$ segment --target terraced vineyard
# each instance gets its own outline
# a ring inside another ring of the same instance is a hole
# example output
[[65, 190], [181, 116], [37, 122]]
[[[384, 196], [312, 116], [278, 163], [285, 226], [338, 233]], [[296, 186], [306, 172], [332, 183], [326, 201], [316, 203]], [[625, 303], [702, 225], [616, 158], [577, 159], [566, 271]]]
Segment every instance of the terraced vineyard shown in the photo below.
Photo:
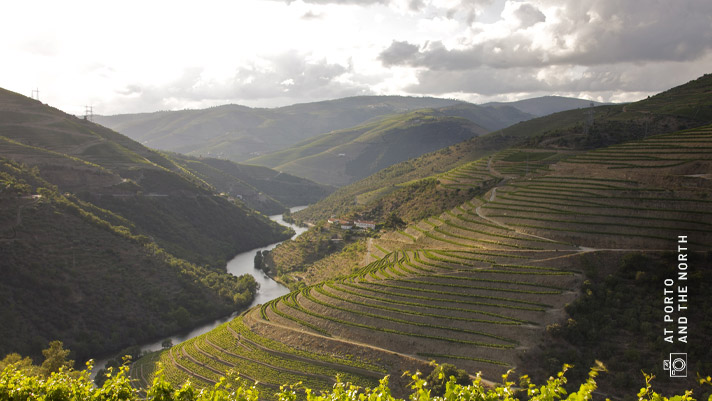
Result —
[[[575, 156], [560, 163], [555, 171], [526, 181], [515, 181], [498, 188], [492, 200], [481, 207], [481, 216], [496, 220], [516, 230], [556, 239], [566, 240], [582, 246], [600, 248], [665, 249], [670, 239], [683, 232], [693, 237], [693, 244], [709, 247], [712, 243], [712, 199], [707, 198], [708, 192], [701, 189], [710, 187], [709, 176], [693, 173], [710, 170], [701, 167], [708, 164], [712, 158], [712, 130], [708, 127], [690, 131], [653, 137], [642, 141], [624, 144]], [[585, 166], [589, 174], [571, 174]]]
[[[327, 388], [334, 384], [337, 375], [347, 381], [363, 386], [373, 386], [385, 372], [381, 367], [355, 360], [299, 350], [254, 334], [244, 323], [241, 317], [224, 324], [210, 332], [182, 343], [161, 354], [157, 361], [161, 362], [164, 367], [166, 375], [174, 382], [182, 382], [189, 379], [200, 386], [214, 385], [228, 370], [235, 370], [241, 378], [254, 382], [268, 394], [279, 388], [280, 384], [301, 382], [305, 385], [315, 388]], [[137, 367], [132, 374], [142, 382], [147, 381]]]
[[573, 158], [566, 162], [570, 163], [604, 166], [609, 169], [650, 169], [675, 167], [701, 160], [709, 160], [709, 155], [712, 150], [712, 139], [709, 126], [697, 129], [670, 134], [660, 135], [641, 141], [631, 142], [589, 152]]
[[[681, 232], [690, 236], [690, 244], [712, 246], [712, 200], [703, 197], [711, 189], [709, 177], [694, 174], [712, 167], [712, 129], [708, 127], [672, 135], [665, 135], [601, 150], [577, 154], [554, 151], [509, 150], [462, 166], [438, 177], [440, 185], [463, 189], [487, 186], [492, 188], [483, 198], [476, 198], [446, 212], [375, 239], [368, 248], [375, 261], [347, 275], [314, 284], [247, 311], [242, 316], [209, 333], [164, 352], [160, 358], [173, 381], [189, 379], [208, 386], [230, 368], [269, 390], [279, 383], [303, 382], [314, 388], [330, 387], [339, 371], [343, 379], [367, 386], [387, 371], [396, 384], [404, 370], [427, 369], [428, 360], [452, 363], [472, 373], [482, 371], [485, 378], [494, 378], [520, 364], [522, 355], [537, 345], [549, 324], [565, 320], [564, 306], [578, 297], [586, 255], [605, 249], [612, 261], [635, 249], [670, 251]], [[682, 176], [673, 187], [664, 177]], [[146, 382], [145, 372], [136, 375]]]
[[484, 158], [466, 164], [442, 174], [439, 178], [441, 185], [448, 188], [461, 189], [477, 188], [478, 186], [485, 185], [490, 182], [497, 182], [500, 178], [492, 173], [488, 167], [488, 158]]

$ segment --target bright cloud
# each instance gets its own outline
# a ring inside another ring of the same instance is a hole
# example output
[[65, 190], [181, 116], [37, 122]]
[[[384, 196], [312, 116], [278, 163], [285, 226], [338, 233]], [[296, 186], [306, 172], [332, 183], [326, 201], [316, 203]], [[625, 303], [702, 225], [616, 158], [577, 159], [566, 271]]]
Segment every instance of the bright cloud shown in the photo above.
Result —
[[10, 2], [3, 7], [4, 20], [0, 28], [0, 86], [28, 95], [39, 87], [41, 100], [67, 111], [80, 113], [88, 103], [103, 114], [203, 107], [227, 103], [266, 107], [365, 94], [395, 94], [449, 96], [471, 101], [508, 100], [546, 94], [571, 95], [605, 101], [633, 100], [706, 74], [712, 58], [712, 3], [707, 0], [650, 3], [646, 0], [363, 0], [214, 0], [200, 4], [184, 1], [62, 2], [38, 1]]

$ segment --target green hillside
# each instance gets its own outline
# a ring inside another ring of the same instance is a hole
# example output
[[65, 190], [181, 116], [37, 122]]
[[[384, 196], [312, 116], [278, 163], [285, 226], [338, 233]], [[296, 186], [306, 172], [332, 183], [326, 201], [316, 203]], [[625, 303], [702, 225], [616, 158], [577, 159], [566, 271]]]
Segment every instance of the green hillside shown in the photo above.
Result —
[[[243, 348], [241, 337], [294, 347], [281, 355], [293, 359], [302, 352], [358, 355], [386, 369], [394, 377], [402, 370], [419, 368], [430, 360], [452, 364], [494, 380], [509, 369], [525, 367], [546, 377], [569, 358], [584, 366], [591, 366], [595, 355], [608, 365], [612, 375], [601, 377], [601, 389], [615, 395], [637, 390], [637, 383], [620, 381], [619, 377], [632, 377], [642, 369], [659, 377], [665, 375], [659, 362], [673, 349], [661, 345], [660, 336], [649, 334], [643, 341], [636, 332], [662, 333], [662, 310], [653, 306], [652, 294], [625, 303], [625, 290], [618, 288], [619, 299], [600, 298], [614, 282], [603, 278], [619, 276], [642, 283], [666, 273], [664, 260], [677, 250], [677, 235], [689, 234], [689, 253], [699, 268], [693, 292], [704, 306], [710, 301], [707, 290], [712, 284], [705, 252], [712, 246], [712, 223], [708, 195], [712, 185], [705, 174], [712, 166], [712, 126], [697, 129], [652, 137], [645, 140], [587, 152], [510, 149], [439, 175], [440, 187], [479, 190], [488, 186], [487, 192], [442, 213], [369, 241], [366, 260], [373, 261], [358, 270], [311, 283], [308, 272], [300, 275], [307, 286], [252, 310], [225, 326], [159, 356], [174, 381], [189, 379], [209, 386], [227, 369], [221, 361], [234, 352], [256, 352], [254, 345]], [[704, 329], [710, 309], [702, 308], [690, 313], [690, 319], [701, 322], [682, 351], [697, 355], [695, 369], [702, 373], [710, 371], [709, 331]], [[591, 331], [597, 318], [590, 313], [622, 314], [604, 328], [615, 331], [616, 342], [610, 345], [605, 334], [595, 336], [575, 331], [571, 316]], [[268, 389], [288, 377], [246, 365], [239, 372]], [[676, 391], [695, 384], [690, 379], [661, 383], [665, 391]], [[631, 264], [632, 255], [642, 251], [656, 262]], [[277, 372], [295, 374], [285, 362], [270, 363]], [[307, 373], [293, 378], [328, 388]], [[631, 346], [638, 350], [634, 359], [620, 356]], [[586, 288], [593, 285], [597, 298], [586, 299]], [[557, 350], [562, 341], [570, 341], [568, 354]], [[606, 343], [607, 352], [598, 353]]]
[[[354, 127], [387, 116], [422, 109], [438, 108], [445, 115], [467, 118], [490, 131], [503, 128], [517, 122], [529, 119], [534, 116], [507, 105], [484, 107], [452, 100], [422, 97], [380, 96], [360, 96], [319, 102], [300, 104], [271, 109], [251, 108], [235, 105], [227, 105], [201, 110], [190, 110], [108, 116], [97, 116], [96, 121], [151, 147], [201, 157], [216, 157], [238, 161], [242, 161], [291, 147], [300, 142], [325, 133]], [[271, 164], [264, 162], [268, 166], [275, 166], [282, 163]]]
[[0, 246], [2, 277], [0, 281], [0, 315], [3, 322], [0, 329], [0, 353], [18, 352], [36, 357], [50, 340], [61, 339], [75, 352], [74, 358], [81, 360], [193, 326], [207, 319], [219, 317], [250, 303], [256, 290], [254, 279], [250, 276], [236, 277], [176, 258], [162, 249], [147, 236], [139, 234], [132, 222], [119, 215], [81, 200], [70, 194], [61, 194], [55, 186], [41, 178], [37, 168], [31, 169], [2, 157], [0, 167]]
[[235, 278], [225, 272], [225, 261], [237, 253], [286, 238], [291, 234], [259, 213], [216, 194], [210, 185], [164, 156], [104, 127], [79, 119], [20, 95], [0, 89], [0, 157], [3, 163], [0, 190], [0, 266], [3, 272], [1, 298], [4, 323], [0, 352], [20, 351], [34, 356], [51, 340], [60, 339], [72, 347], [78, 360], [165, 335], [226, 314], [248, 304], [253, 298], [255, 286], [251, 277]]
[[252, 108], [235, 105], [227, 105], [201, 110], [190, 110], [97, 117], [96, 121], [136, 140], [150, 147], [197, 156], [225, 158], [236, 161], [242, 161], [258, 155], [286, 148], [315, 135], [358, 125], [377, 117], [423, 108], [448, 106], [459, 102], [453, 100], [391, 96], [361, 96], [327, 101], [292, 105], [274, 109]]
[[[200, 386], [211, 386], [236, 360], [227, 359], [235, 354], [257, 362], [257, 352], [267, 351], [287, 360], [270, 362], [271, 373], [258, 365], [238, 367], [243, 377], [269, 390], [290, 377], [324, 389], [332, 385], [310, 371], [297, 372], [291, 367], [296, 359], [340, 356], [373, 372], [383, 368], [402, 392], [402, 371], [421, 369], [431, 360], [452, 364], [496, 382], [510, 368], [533, 373], [540, 379], [556, 373], [563, 363], [575, 362], [572, 377], [580, 380], [597, 357], [610, 369], [598, 382], [603, 395], [620, 398], [642, 387], [632, 379], [642, 370], [663, 379], [668, 376], [660, 361], [677, 351], [694, 357], [687, 377], [658, 383], [664, 394], [695, 386], [695, 372], [706, 376], [712, 369], [710, 314], [712, 223], [709, 194], [712, 190], [712, 126], [671, 111], [687, 108], [682, 100], [707, 90], [699, 87], [666, 106], [657, 116], [668, 121], [667, 133], [635, 132], [644, 117], [627, 110], [602, 123], [633, 129], [620, 137], [610, 136], [617, 144], [586, 149], [599, 141], [591, 124], [586, 134], [561, 125], [540, 132], [577, 135], [566, 148], [543, 147], [545, 136], [522, 128], [486, 135], [387, 169], [354, 185], [379, 182], [384, 193], [370, 196], [379, 186], [359, 193], [365, 203], [359, 213], [368, 212], [368, 206], [392, 204], [402, 212], [433, 197], [432, 192], [411, 190], [430, 182], [436, 190], [469, 195], [468, 199], [451, 208], [443, 197], [435, 208], [406, 226], [364, 241], [361, 262], [354, 268], [316, 263], [299, 272], [300, 289], [255, 308], [217, 330], [139, 363], [137, 376], [150, 383], [154, 362], [161, 360], [173, 382], [189, 379]], [[691, 323], [686, 343], [668, 344], [661, 338], [665, 325], [660, 297], [665, 277], [676, 276], [680, 235], [686, 236], [684, 256], [691, 263], [689, 293], [700, 305], [686, 315]], [[389, 197], [408, 187], [413, 198], [407, 201]], [[699, 125], [692, 129], [674, 131], [682, 123]], [[691, 87], [683, 86], [667, 94], [683, 93]], [[395, 181], [404, 177], [420, 178], [412, 182]]]
[[557, 96], [544, 96], [540, 97], [509, 102], [492, 102], [483, 104], [483, 106], [509, 106], [534, 116], [539, 117], [563, 111], [581, 108], [588, 108], [592, 105], [597, 106], [603, 105], [603, 103], [582, 99]]
[[252, 164], [274, 165], [275, 170], [286, 171], [323, 183], [340, 186], [351, 183], [396, 163], [486, 133], [485, 129], [463, 118], [449, 117], [436, 110], [419, 110], [414, 112], [386, 117], [356, 127], [324, 134], [300, 143], [291, 148], [249, 160]]
[[171, 159], [201, 179], [211, 184], [217, 191], [242, 200], [250, 207], [268, 215], [279, 214], [291, 207], [312, 204], [334, 192], [332, 187], [319, 184], [309, 180], [261, 166], [256, 166], [236, 163], [228, 160], [208, 158], [198, 158], [177, 154], [170, 154]]
[[594, 149], [644, 137], [712, 123], [712, 97], [708, 96], [712, 89], [712, 74], [708, 74], [695, 80], [647, 99], [625, 105], [608, 105], [591, 108], [570, 110], [518, 123], [498, 131], [477, 137], [422, 156], [393, 165], [348, 186], [341, 188], [314, 206], [296, 213], [294, 218], [314, 221], [332, 216], [373, 209], [375, 205], [366, 205], [412, 182], [437, 174], [513, 146], [521, 146], [530, 148], [560, 150]]
[[465, 118], [483, 127], [489, 131], [495, 131], [501, 129], [519, 122], [528, 120], [535, 117], [533, 114], [527, 113], [520, 110], [507, 103], [492, 106], [486, 105], [477, 105], [466, 103], [460, 103], [450, 106], [443, 107], [436, 109], [440, 112], [449, 116]]

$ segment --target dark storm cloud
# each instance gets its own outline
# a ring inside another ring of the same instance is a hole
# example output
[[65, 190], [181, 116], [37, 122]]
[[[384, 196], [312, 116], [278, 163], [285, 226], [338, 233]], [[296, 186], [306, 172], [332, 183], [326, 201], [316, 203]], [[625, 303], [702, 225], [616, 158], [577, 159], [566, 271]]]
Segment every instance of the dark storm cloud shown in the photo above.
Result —
[[[478, 43], [462, 49], [447, 49], [438, 42], [432, 42], [426, 46], [405, 42], [394, 42], [380, 54], [380, 59], [385, 66], [401, 65], [438, 70], [467, 70], [483, 66], [496, 68], [533, 67], [539, 68], [554, 65], [579, 65], [588, 66], [624, 62], [671, 61], [687, 61], [696, 59], [707, 53], [712, 47], [712, 3], [708, 0], [698, 0], [683, 2], [661, 2], [654, 4], [647, 0], [629, 0], [622, 2], [613, 0], [591, 2], [572, 1], [557, 16], [558, 22], [548, 30], [553, 47], [542, 49], [535, 47], [533, 36], [522, 29], [507, 36]], [[528, 4], [522, 4], [515, 13], [521, 24], [520, 28], [525, 28], [535, 23], [545, 21], [546, 16], [538, 9]], [[407, 52], [417, 47], [417, 52]]]

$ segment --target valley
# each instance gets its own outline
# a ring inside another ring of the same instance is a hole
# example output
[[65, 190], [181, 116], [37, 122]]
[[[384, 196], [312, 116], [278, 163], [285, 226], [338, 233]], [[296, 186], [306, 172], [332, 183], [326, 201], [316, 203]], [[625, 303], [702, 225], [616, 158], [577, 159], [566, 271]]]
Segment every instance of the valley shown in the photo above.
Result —
[[[690, 171], [705, 171], [712, 161], [706, 148], [712, 143], [712, 129], [705, 127], [684, 132], [655, 136], [641, 141], [588, 152], [517, 149], [506, 150], [438, 175], [439, 185], [446, 188], [487, 188], [487, 192], [440, 214], [410, 224], [404, 229], [384, 234], [369, 246], [371, 263], [352, 272], [343, 272], [326, 281], [311, 281], [303, 274], [304, 287], [253, 309], [215, 331], [178, 346], [160, 356], [169, 377], [178, 382], [190, 378], [210, 384], [237, 362], [229, 356], [237, 350], [248, 359], [257, 349], [239, 340], [244, 337], [269, 341], [271, 353], [279, 349], [285, 359], [268, 371], [244, 361], [239, 368], [268, 391], [272, 383], [301, 380], [316, 388], [328, 385], [308, 373], [297, 377], [287, 366], [306, 350], [313, 363], [335, 350], [352, 355], [349, 364], [373, 363], [390, 374], [394, 387], [404, 370], [427, 370], [429, 360], [452, 364], [493, 379], [512, 368], [535, 370], [527, 354], [538, 354], [552, 328], [566, 320], [568, 306], [581, 296], [579, 288], [593, 275], [604, 275], [616, 270], [629, 255], [642, 252], [660, 257], [676, 248], [677, 235], [689, 232], [691, 252], [702, 256], [712, 244], [709, 210], [709, 180], [701, 177], [670, 181], [659, 177], [691, 176]], [[678, 152], [672, 153], [660, 145], [674, 139]], [[361, 371], [361, 378], [348, 379], [361, 384], [370, 376]], [[653, 360], [641, 360], [641, 366], [652, 366]], [[704, 343], [705, 334], [698, 333], [697, 343]], [[602, 378], [602, 388], [615, 392]]]
[[6, 2], [0, 31], [0, 401], [712, 401], [712, 1], [508, 0], [255, 0], [196, 2], [95, 2], [78, 4], [40, 0]]
[[[659, 377], [666, 375], [659, 361], [671, 352], [683, 351], [696, 356], [694, 369], [705, 373], [709, 366], [709, 307], [690, 310], [690, 342], [681, 350], [661, 343], [662, 308], [655, 308], [657, 286], [669, 272], [679, 236], [685, 236], [696, 269], [689, 295], [707, 306], [712, 285], [709, 250], [712, 246], [712, 180], [712, 111], [709, 95], [712, 79], [708, 75], [637, 103], [569, 110], [518, 123], [489, 133], [469, 120], [446, 113], [466, 113], [466, 105], [407, 111], [308, 139], [293, 147], [252, 160], [276, 165], [276, 170], [215, 159], [152, 151], [112, 131], [27, 103], [39, 114], [55, 117], [25, 123], [28, 112], [7, 111], [13, 120], [0, 128], [4, 140], [2, 244], [15, 265], [39, 269], [22, 258], [23, 249], [46, 249], [43, 263], [54, 267], [52, 280], [64, 280], [61, 286], [31, 282], [57, 297], [69, 288], [71, 306], [95, 295], [81, 293], [68, 278], [107, 265], [98, 277], [136, 276], [127, 261], [140, 259], [141, 274], [159, 275], [169, 294], [180, 295], [179, 300], [154, 300], [157, 305], [180, 305], [163, 318], [174, 324], [145, 335], [129, 332], [125, 335], [135, 341], [194, 326], [219, 314], [197, 308], [196, 293], [224, 299], [219, 312], [243, 311], [211, 330], [132, 362], [129, 373], [137, 389], [146, 388], [159, 376], [177, 385], [189, 380], [196, 388], [211, 388], [235, 373], [268, 399], [286, 384], [297, 383], [314, 390], [328, 390], [339, 380], [373, 389], [386, 374], [394, 397], [405, 397], [412, 379], [406, 372], [432, 372], [434, 363], [453, 365], [492, 384], [511, 369], [543, 381], [571, 361], [571, 380], [584, 381], [589, 368], [601, 360], [610, 371], [597, 381], [601, 392], [618, 398], [636, 389], [635, 374], [643, 369]], [[315, 203], [288, 216], [310, 227], [301, 238], [281, 243], [258, 257], [267, 272], [290, 287], [273, 298], [254, 298], [258, 290], [248, 274], [237, 278], [224, 271], [225, 262], [241, 250], [250, 263], [256, 247], [286, 239], [293, 234], [270, 223], [256, 208], [269, 213], [285, 210], [299, 202]], [[376, 139], [385, 133], [395, 147], [379, 145], [379, 164], [345, 180], [333, 165], [314, 164], [314, 180], [343, 186], [336, 188], [308, 180], [302, 167], [326, 154], [353, 152], [353, 142]], [[428, 150], [385, 160], [406, 142], [421, 142], [441, 129], [455, 135], [465, 126], [469, 134]], [[161, 286], [128, 281], [101, 299], [123, 314], [124, 293]], [[101, 348], [76, 341], [84, 334], [46, 317], [82, 356]], [[376, 221], [378, 229], [358, 231], [327, 225], [326, 218]], [[172, 285], [161, 263], [167, 263], [206, 288], [188, 290], [188, 280]], [[679, 392], [696, 384], [693, 377], [658, 384], [664, 391]], [[8, 313], [12, 334], [31, 325]], [[18, 268], [13, 284], [28, 280]], [[43, 218], [53, 230], [40, 235]], [[90, 243], [100, 253], [84, 253]], [[13, 296], [27, 296], [19, 285]], [[147, 299], [143, 291], [132, 302]], [[139, 319], [131, 327], [145, 327]], [[110, 326], [114, 333], [127, 329]]]
[[[254, 261], [255, 252], [269, 251], [280, 243], [275, 243], [267, 246], [242, 252], [227, 262], [226, 268], [227, 272], [237, 277], [248, 275], [252, 276], [257, 283], [258, 287], [251, 304], [247, 308], [266, 302], [289, 292], [287, 288], [272, 279], [262, 271], [256, 268]], [[237, 316], [238, 311], [227, 316], [200, 326], [191, 328], [189, 332], [173, 335], [155, 342], [132, 346], [132, 352], [139, 354], [159, 351], [163, 349], [166, 342], [173, 344], [178, 344], [205, 333], [230, 320]], [[91, 378], [104, 374], [107, 363], [114, 365], [110, 361], [116, 361], [124, 356], [119, 354], [110, 358], [96, 359]], [[286, 222], [282, 219], [282, 215], [271, 215], [270, 219], [282, 225], [292, 228], [295, 232], [291, 239], [296, 238], [307, 229]], [[297, 211], [305, 207], [299, 206], [290, 210]]]
[[0, 266], [2, 270], [2, 341], [0, 350], [3, 354], [17, 352], [37, 358], [48, 342], [57, 339], [64, 341], [78, 360], [118, 351], [128, 346], [165, 336], [229, 314], [251, 304], [257, 290], [256, 281], [249, 275], [235, 277], [225, 272], [225, 263], [237, 253], [289, 238], [293, 233], [240, 202], [218, 193], [214, 187], [160, 152], [154, 151], [104, 127], [70, 115], [10, 91], [0, 90], [0, 216]]

